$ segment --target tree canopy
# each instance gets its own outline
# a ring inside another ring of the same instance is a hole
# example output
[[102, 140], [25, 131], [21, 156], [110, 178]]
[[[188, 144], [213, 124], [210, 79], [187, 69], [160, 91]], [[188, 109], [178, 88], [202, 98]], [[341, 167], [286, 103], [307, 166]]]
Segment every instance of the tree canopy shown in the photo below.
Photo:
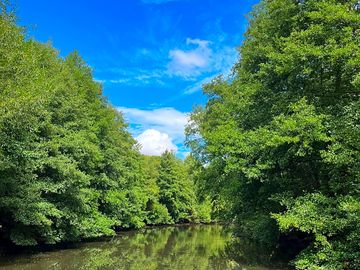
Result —
[[50, 43], [42, 44], [28, 37], [24, 29], [17, 26], [14, 15], [8, 12], [6, 2], [0, 2], [0, 239], [19, 245], [51, 244], [114, 234], [117, 229], [184, 222], [208, 222], [215, 219], [235, 221], [235, 235], [270, 249], [284, 246], [290, 250], [295, 244], [293, 265], [298, 269], [360, 269], [360, 19], [359, 0], [262, 0], [249, 16], [249, 26], [243, 43], [239, 49], [240, 58], [233, 68], [233, 74], [228, 77], [219, 76], [203, 87], [208, 100], [205, 106], [195, 108], [186, 129], [187, 144], [193, 151], [184, 161], [167, 151], [160, 157], [146, 157], [140, 154], [137, 143], [128, 130], [122, 115], [102, 95], [102, 85], [93, 79], [92, 70], [75, 51], [63, 59]]
[[229, 78], [217, 77], [203, 88], [209, 99], [206, 106], [198, 108], [193, 112], [187, 129], [189, 146], [193, 148], [193, 154], [206, 168], [205, 184], [211, 192], [223, 191], [232, 206], [231, 214], [236, 221], [238, 235], [268, 246], [277, 246], [285, 236], [300, 238], [307, 242], [307, 248], [298, 255], [295, 261], [296, 269], [360, 269], [360, 176], [359, 172], [360, 142], [359, 131], [360, 87], [360, 13], [356, 7], [357, 1], [349, 0], [263, 0], [249, 16], [249, 27], [240, 50], [240, 59], [233, 68], [234, 75]]
[[[110, 105], [102, 95], [102, 85], [93, 79], [91, 69], [75, 51], [63, 59], [50, 43], [42, 44], [26, 36], [25, 30], [17, 26], [13, 16], [7, 13], [6, 6], [2, 1], [0, 17], [0, 194], [0, 238], [11, 241], [18, 245], [34, 245], [40, 243], [52, 244], [63, 241], [71, 241], [113, 234], [117, 228], [138, 228], [148, 224], [169, 224], [180, 221], [187, 222], [199, 221], [194, 210], [197, 206], [192, 180], [183, 162], [179, 160], [171, 153], [167, 153], [162, 157], [144, 157], [139, 153], [137, 144], [128, 131], [122, 115]], [[167, 199], [168, 191], [172, 197]]]

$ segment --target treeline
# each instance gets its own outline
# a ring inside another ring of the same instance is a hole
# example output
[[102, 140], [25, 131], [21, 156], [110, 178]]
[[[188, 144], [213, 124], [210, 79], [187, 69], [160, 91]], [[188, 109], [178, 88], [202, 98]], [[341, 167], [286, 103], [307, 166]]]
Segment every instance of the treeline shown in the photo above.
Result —
[[232, 205], [229, 214], [236, 220], [236, 232], [243, 240], [248, 239], [269, 248], [285, 245], [286, 249], [300, 250], [294, 262], [297, 269], [360, 269], [360, 46], [360, 2], [352, 0], [263, 0], [250, 15], [249, 28], [240, 50], [241, 58], [233, 68], [234, 75], [230, 78], [217, 78], [203, 88], [209, 99], [205, 107], [197, 108], [192, 114], [191, 121], [187, 129], [189, 146], [193, 148], [193, 154], [203, 166], [202, 178], [203, 184], [216, 197], [219, 193]]
[[7, 5], [1, 2], [0, 25], [0, 240], [9, 240], [18, 245], [34, 245], [40, 243], [52, 244], [63, 241], [70, 241], [113, 234], [117, 228], [138, 228], [148, 224], [170, 224], [178, 222], [188, 222], [209, 221], [211, 207], [207, 202], [200, 204], [196, 195], [197, 189], [185, 163], [177, 159], [172, 153], [166, 152], [161, 158], [151, 157], [143, 157], [139, 152], [135, 141], [128, 132], [122, 115], [109, 105], [102, 95], [101, 85], [93, 80], [91, 70], [76, 52], [64, 58], [59, 57], [58, 52], [49, 44], [42, 44], [27, 37], [24, 30], [16, 25], [13, 16], [6, 11]]

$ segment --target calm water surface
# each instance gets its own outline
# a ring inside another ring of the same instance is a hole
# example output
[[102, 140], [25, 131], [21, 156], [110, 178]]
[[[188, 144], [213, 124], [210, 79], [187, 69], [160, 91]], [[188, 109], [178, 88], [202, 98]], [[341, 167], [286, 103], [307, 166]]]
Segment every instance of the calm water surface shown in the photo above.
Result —
[[5, 270], [21, 270], [64, 269], [68, 270], [89, 269], [154, 270], [189, 270], [193, 269], [200, 270], [206, 269], [213, 270], [225, 270], [229, 269], [248, 270], [269, 270], [269, 268], [257, 266], [241, 265], [230, 259], [226, 254], [226, 247], [231, 238], [230, 233], [220, 225], [200, 225], [198, 226], [190, 226], [170, 227], [147, 229], [139, 231], [124, 232], [111, 239], [100, 242], [93, 242], [77, 244], [70, 248], [52, 251], [18, 255], [4, 255], [0, 257], [0, 269]]

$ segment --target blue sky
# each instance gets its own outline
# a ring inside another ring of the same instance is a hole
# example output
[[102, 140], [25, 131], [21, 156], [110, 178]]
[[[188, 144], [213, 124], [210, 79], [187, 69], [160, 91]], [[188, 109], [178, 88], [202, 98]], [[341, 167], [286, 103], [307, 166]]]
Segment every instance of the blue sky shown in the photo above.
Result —
[[165, 149], [175, 150], [181, 158], [189, 151], [183, 145], [184, 137], [183, 133], [188, 114], [195, 105], [205, 104], [206, 99], [201, 90], [201, 85], [217, 75], [229, 73], [231, 67], [238, 58], [237, 47], [241, 44], [247, 25], [246, 15], [258, 0], [134, 0], [104, 1], [78, 0], [49, 1], [45, 0], [16, 0], [17, 12], [20, 24], [28, 27], [29, 35], [42, 42], [50, 41], [59, 50], [61, 56], [65, 56], [76, 49], [84, 59], [94, 70], [94, 78], [103, 83], [103, 92], [111, 104], [124, 113], [125, 119], [130, 123], [129, 130], [140, 143], [144, 154], [158, 155]]

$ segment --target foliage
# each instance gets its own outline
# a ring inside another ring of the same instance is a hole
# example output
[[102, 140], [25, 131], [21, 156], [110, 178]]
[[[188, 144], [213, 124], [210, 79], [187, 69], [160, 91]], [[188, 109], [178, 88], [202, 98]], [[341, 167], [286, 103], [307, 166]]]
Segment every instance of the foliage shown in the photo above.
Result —
[[250, 15], [250, 22], [245, 41], [240, 49], [241, 58], [233, 69], [234, 75], [230, 78], [217, 77], [203, 89], [209, 98], [205, 107], [196, 109], [187, 128], [187, 143], [193, 150], [193, 155], [203, 166], [203, 185], [212, 192], [220, 190], [232, 206], [231, 213], [237, 224], [237, 234], [267, 246], [276, 247], [284, 236], [290, 239], [299, 238], [299, 232], [304, 233], [303, 241], [308, 241], [310, 245], [294, 260], [297, 269], [359, 269], [359, 216], [360, 188], [359, 159], [360, 155], [359, 116], [360, 32], [360, 17], [355, 5], [357, 1], [347, 0], [338, 1], [334, 0], [263, 0]]
[[188, 177], [184, 166], [182, 166], [182, 162], [175, 157], [173, 153], [167, 151], [161, 156], [161, 160], [159, 168], [159, 174], [157, 179], [157, 183], [159, 187], [159, 202], [167, 207], [168, 211], [174, 222], [185, 221], [193, 221], [195, 213], [195, 195], [193, 182]]
[[6, 3], [1, 1], [0, 10], [0, 190], [0, 238], [9, 240], [18, 245], [35, 245], [39, 243], [51, 244], [63, 241], [70, 241], [114, 234], [116, 228], [139, 228], [149, 224], [167, 224], [175, 222], [194, 220], [194, 210], [197, 206], [192, 182], [183, 164], [169, 152], [160, 158], [143, 157], [139, 152], [135, 141], [127, 130], [127, 126], [121, 114], [109, 105], [102, 95], [102, 86], [93, 79], [91, 70], [75, 51], [65, 58], [59, 57], [58, 52], [52, 48], [51, 44], [42, 44], [26, 37], [23, 29], [16, 26], [14, 16], [7, 13]]

